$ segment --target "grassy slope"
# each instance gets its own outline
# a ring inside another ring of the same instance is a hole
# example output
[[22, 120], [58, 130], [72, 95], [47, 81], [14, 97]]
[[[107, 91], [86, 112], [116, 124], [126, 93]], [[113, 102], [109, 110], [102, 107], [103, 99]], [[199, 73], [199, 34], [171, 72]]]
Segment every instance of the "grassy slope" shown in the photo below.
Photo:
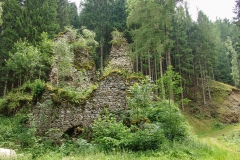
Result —
[[[194, 129], [199, 138], [202, 142], [211, 146], [212, 146], [213, 150], [214, 150], [212, 156], [209, 156], [205, 159], [213, 159], [230, 160], [228, 159], [235, 160], [233, 159], [238, 160], [240, 159], [240, 143], [239, 145], [240, 139], [240, 134], [239, 136], [240, 130], [240, 124], [231, 125], [227, 125], [222, 129], [218, 129], [212, 128], [214, 121], [209, 120], [203, 121], [198, 120], [192, 117], [188, 118], [193, 122], [195, 122], [191, 125], [196, 128]], [[195, 119], [194, 120], [194, 121], [191, 120]]]

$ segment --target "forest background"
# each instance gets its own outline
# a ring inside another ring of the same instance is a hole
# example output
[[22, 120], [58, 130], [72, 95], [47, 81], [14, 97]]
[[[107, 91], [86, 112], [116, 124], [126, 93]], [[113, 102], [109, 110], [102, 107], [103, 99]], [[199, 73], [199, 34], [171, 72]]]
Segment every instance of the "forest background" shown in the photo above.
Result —
[[[239, 34], [240, 1], [236, 1], [235, 16], [234, 22], [227, 19], [217, 19], [212, 22], [202, 10], [198, 11], [197, 21], [193, 21], [186, 3], [180, 0], [91, 0], [82, 1], [79, 8], [74, 3], [70, 3], [66, 0], [0, 0], [0, 88], [1, 104], [7, 104], [5, 97], [15, 99], [17, 94], [30, 101], [38, 101], [37, 96], [42, 94], [42, 90], [45, 86], [45, 82], [49, 82], [49, 74], [54, 66], [59, 69], [59, 78], [55, 87], [64, 87], [64, 81], [71, 71], [74, 60], [74, 50], [78, 48], [86, 49], [94, 60], [97, 70], [96, 75], [103, 75], [104, 69], [108, 64], [110, 51], [112, 46], [128, 42], [129, 46], [128, 54], [134, 65], [132, 70], [145, 76], [149, 76], [148, 82], [142, 80], [142, 87], [135, 85], [131, 88], [133, 96], [128, 105], [133, 108], [133, 115], [148, 114], [147, 118], [151, 120], [152, 124], [147, 124], [147, 119], [141, 127], [134, 125], [134, 132], [108, 115], [101, 121], [96, 121], [94, 126], [96, 130], [95, 142], [103, 145], [107, 151], [114, 146], [127, 147], [131, 150], [140, 150], [155, 149], [154, 146], [161, 147], [166, 141], [173, 146], [175, 141], [179, 141], [188, 137], [187, 129], [176, 106], [172, 105], [170, 99], [180, 104], [182, 111], [189, 100], [189, 94], [194, 97], [197, 92], [190, 92], [191, 87], [201, 89], [201, 106], [206, 108], [212, 99], [211, 84], [213, 80], [240, 87], [240, 79]], [[19, 143], [23, 146], [33, 146], [37, 145], [33, 155], [38, 156], [39, 152], [44, 155], [40, 149], [42, 140], [36, 140], [35, 133], [31, 127], [26, 134], [32, 135], [32, 139], [25, 139]], [[21, 87], [32, 88], [34, 95], [23, 97]], [[155, 103], [150, 95], [153, 90], [159, 99]], [[142, 143], [140, 136], [146, 136], [149, 143], [146, 145]], [[57, 41], [69, 31], [69, 38]], [[24, 127], [22, 122], [17, 132], [10, 132], [15, 135]], [[112, 36], [118, 37], [122, 41], [113, 41]], [[105, 124], [110, 125], [110, 129], [100, 128]], [[109, 131], [114, 137], [107, 139]], [[140, 93], [144, 93], [145, 101], [143, 101]], [[138, 107], [146, 107], [146, 110], [138, 110]], [[18, 111], [13, 105], [13, 114]], [[116, 134], [116, 128], [123, 132]], [[25, 85], [33, 83], [31, 87]], [[151, 91], [153, 85], [157, 87]], [[17, 92], [10, 92], [17, 88]], [[70, 145], [73, 141], [64, 144]], [[207, 146], [201, 148], [208, 150]], [[155, 136], [149, 136], [150, 132]], [[5, 135], [10, 139], [12, 136]], [[133, 137], [127, 138], [128, 134]], [[11, 109], [11, 105], [6, 106]], [[152, 106], [157, 107], [152, 110]], [[163, 126], [163, 130], [158, 129]], [[167, 113], [171, 114], [170, 118]]]
[[184, 78], [182, 86], [186, 86], [188, 82], [197, 85], [199, 76], [205, 85], [209, 79], [211, 79], [238, 86], [239, 76], [239, 54], [234, 51], [238, 51], [239, 31], [236, 23], [225, 19], [218, 19], [212, 23], [202, 11], [198, 11], [198, 17], [196, 22], [193, 21], [188, 11], [187, 5], [182, 2], [169, 1], [158, 3], [154, 1], [146, 2], [139, 2], [120, 0], [106, 0], [97, 1], [91, 0], [81, 1], [80, 8], [80, 14], [75, 3], [69, 3], [65, 0], [45, 1], [40, 2], [36, 1], [17, 1], [6, 0], [1, 8], [1, 17], [0, 28], [1, 36], [0, 40], [1, 50], [0, 60], [1, 68], [0, 72], [1, 76], [0, 91], [2, 96], [7, 89], [18, 86], [28, 79], [32, 79], [36, 78], [37, 73], [31, 73], [27, 79], [24, 71], [28, 70], [27, 66], [14, 66], [18, 68], [23, 67], [22, 73], [15, 73], [20, 71], [14, 71], [13, 66], [7, 65], [7, 61], [12, 58], [17, 48], [13, 45], [20, 41], [25, 42], [36, 49], [41, 51], [37, 53], [40, 57], [37, 67], [41, 66], [42, 71], [40, 77], [42, 79], [47, 80], [47, 75], [51, 66], [47, 62], [46, 57], [51, 56], [51, 52], [40, 46], [44, 39], [42, 33], [45, 32], [45, 38], [53, 39], [57, 33], [64, 31], [64, 26], [72, 25], [75, 29], [84, 26], [96, 33], [96, 41], [100, 44], [93, 55], [98, 68], [101, 72], [109, 56], [110, 50], [111, 32], [115, 30], [123, 32], [132, 49], [130, 54], [135, 64], [134, 68], [136, 72], [141, 72], [145, 75], [149, 75], [155, 82], [166, 70], [168, 65], [172, 65], [177, 72]]

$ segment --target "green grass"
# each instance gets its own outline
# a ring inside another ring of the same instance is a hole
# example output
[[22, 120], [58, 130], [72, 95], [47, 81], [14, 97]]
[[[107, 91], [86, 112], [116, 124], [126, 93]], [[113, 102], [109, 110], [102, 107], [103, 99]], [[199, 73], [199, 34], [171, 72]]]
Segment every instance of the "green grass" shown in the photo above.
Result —
[[[134, 160], [177, 160], [181, 159], [183, 160], [187, 159], [200, 160], [240, 160], [240, 124], [236, 125], [228, 125], [221, 129], [214, 129], [210, 127], [214, 122], [203, 132], [197, 132], [198, 136], [192, 138], [188, 141], [180, 143], [181, 142], [176, 142], [165, 144], [158, 150], [152, 151], [138, 152], [113, 150], [107, 153], [102, 151], [97, 147], [93, 145], [85, 148], [84, 143], [80, 143], [77, 147], [74, 145], [74, 141], [65, 141], [63, 146], [51, 146], [51, 143], [40, 143], [38, 137], [34, 137], [34, 129], [29, 129], [24, 126], [25, 115], [20, 113], [12, 117], [0, 116], [0, 147], [14, 149], [18, 155], [18, 160], [31, 160], [34, 156], [36, 160], [90, 160], [123, 160], [127, 159]], [[200, 121], [198, 124], [196, 119], [195, 122], [196, 126], [201, 127], [203, 131], [205, 126], [209, 121]]]

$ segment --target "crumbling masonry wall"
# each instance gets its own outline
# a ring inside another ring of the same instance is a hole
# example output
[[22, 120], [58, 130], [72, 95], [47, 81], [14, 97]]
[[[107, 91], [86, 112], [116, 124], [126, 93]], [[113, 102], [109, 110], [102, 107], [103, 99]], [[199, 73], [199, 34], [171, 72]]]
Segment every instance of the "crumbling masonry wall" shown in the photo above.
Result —
[[93, 92], [91, 97], [88, 99], [84, 105], [77, 105], [69, 104], [66, 102], [61, 102], [61, 104], [56, 105], [52, 103], [51, 97], [51, 93], [47, 92], [43, 95], [43, 100], [45, 105], [39, 103], [33, 108], [33, 112], [35, 124], [39, 134], [43, 135], [50, 129], [59, 129], [60, 132], [65, 132], [69, 129], [77, 126], [86, 127], [92, 126], [94, 120], [100, 116], [104, 112], [104, 108], [108, 110], [111, 113], [118, 115], [122, 113], [126, 108], [126, 98], [127, 90], [128, 86], [126, 84], [126, 80], [124, 76], [119, 73], [115, 72], [102, 79], [99, 83], [99, 87]]

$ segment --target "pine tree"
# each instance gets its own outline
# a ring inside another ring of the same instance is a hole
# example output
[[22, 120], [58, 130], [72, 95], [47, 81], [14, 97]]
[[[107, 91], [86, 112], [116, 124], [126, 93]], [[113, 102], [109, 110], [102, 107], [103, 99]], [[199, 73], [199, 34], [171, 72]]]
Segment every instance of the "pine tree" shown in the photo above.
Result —
[[18, 40], [19, 40], [21, 32], [20, 34], [18, 31], [19, 30], [20, 30], [22, 26], [22, 21], [21, 23], [22, 15], [22, 10], [20, 4], [15, 0], [6, 0], [4, 3], [3, 7], [2, 20], [3, 21], [2, 26], [2, 30], [3, 30], [0, 36], [0, 49], [1, 55], [0, 59], [1, 63], [8, 57], [7, 53], [13, 48], [13, 44]]
[[[212, 73], [213, 68], [216, 58], [216, 37], [214, 28], [213, 24], [209, 21], [208, 17], [201, 11], [199, 11], [198, 15], [198, 19], [196, 24], [194, 24], [193, 29], [191, 36], [191, 40], [194, 58], [193, 56], [194, 74], [196, 80], [195, 82], [198, 87], [199, 85], [198, 79], [199, 80], [201, 80], [201, 84], [202, 94], [204, 105], [207, 105], [205, 87], [207, 87], [207, 91], [209, 99], [210, 101], [211, 99], [211, 93], [209, 85], [209, 80], [211, 76], [212, 78], [213, 71]], [[200, 77], [197, 76], [200, 75]]]
[[[226, 19], [223, 20], [219, 19], [214, 23], [216, 30], [217, 28], [217, 33], [216, 33], [218, 36], [216, 43], [218, 55], [217, 53], [217, 62], [215, 66], [214, 67], [214, 76], [215, 80], [225, 83], [229, 84], [234, 85], [231, 74], [231, 59], [230, 55], [227, 55], [226, 52], [227, 52], [226, 50], [225, 43], [229, 35], [230, 36], [235, 36], [237, 31], [235, 28], [235, 25], [231, 23]], [[234, 31], [234, 32], [231, 31], [235, 30]], [[236, 44], [236, 41], [235, 42]]]
[[70, 16], [69, 18], [70, 9], [69, 4], [67, 0], [58, 0], [58, 7], [57, 11], [58, 15], [57, 17], [60, 28], [59, 27], [60, 31], [63, 31], [65, 26], [69, 26], [70, 24], [70, 18], [69, 20]]
[[234, 81], [235, 86], [239, 87], [240, 85], [240, 71], [238, 62], [238, 58], [239, 56], [234, 48], [233, 48], [231, 39], [230, 38], [229, 36], [228, 39], [226, 41], [225, 45], [227, 49], [228, 53], [227, 51], [227, 54], [231, 55], [232, 58], [231, 63], [232, 66], [231, 67], [232, 71], [231, 74]]
[[26, 0], [24, 4], [24, 16], [25, 14], [24, 20], [25, 36], [23, 37], [26, 37], [28, 41], [32, 42], [36, 42], [40, 41], [40, 37], [42, 32], [46, 32], [49, 34], [50, 38], [53, 38], [59, 28], [59, 24], [57, 20], [57, 15], [58, 15], [57, 11], [58, 5], [58, 0], [45, 0], [41, 1], [37, 0]]
[[80, 24], [81, 26], [85, 26], [89, 29], [94, 31], [97, 35], [96, 39], [99, 43], [99, 50], [98, 52], [100, 53], [99, 58], [96, 60], [101, 62], [99, 63], [101, 64], [97, 63], [101, 70], [103, 69], [103, 62], [110, 50], [111, 46], [109, 43], [111, 40], [111, 35], [110, 33], [115, 29], [113, 28], [118, 29], [121, 31], [124, 27], [126, 19], [125, 18], [126, 13], [124, 9], [125, 7], [125, 0], [85, 0], [81, 5], [82, 9], [80, 13]]
[[6, 65], [6, 61], [9, 57], [9, 56], [8, 52], [13, 51], [13, 47], [15, 42], [16, 42], [20, 39], [22, 23], [21, 21], [22, 17], [22, 10], [21, 6], [17, 0], [6, 0], [3, 5], [2, 8], [3, 9], [2, 16], [2, 27], [0, 37], [0, 85], [0, 89], [1, 93], [3, 93], [2, 91], [7, 81], [8, 77], [8, 71]]
[[75, 3], [69, 3], [69, 17], [70, 25], [71, 25], [75, 28], [80, 28], [81, 27], [79, 23], [78, 9]]
[[[187, 23], [186, 22], [188, 19], [187, 15], [183, 7], [179, 6], [177, 9], [172, 23], [173, 29], [171, 33], [171, 37], [170, 38], [174, 40], [173, 43], [172, 53], [173, 61], [173, 66], [175, 66], [175, 70], [179, 72], [179, 73], [183, 78], [181, 81], [181, 87], [186, 90], [187, 89], [183, 87], [191, 81], [190, 75], [192, 72], [192, 61], [193, 57], [191, 53], [192, 51], [189, 44], [188, 37]], [[181, 92], [181, 98], [183, 101], [184, 97], [184, 96], [183, 92]], [[184, 111], [184, 105], [182, 100], [182, 108]]]
[[2, 11], [3, 13], [2, 6], [2, 2], [0, 2], [0, 34], [1, 32], [2, 20]]
[[[128, 13], [129, 13], [127, 20], [127, 24], [131, 31], [134, 40], [133, 45], [133, 50], [136, 56], [138, 56], [136, 60], [140, 59], [140, 63], [141, 71], [143, 71], [144, 61], [147, 60], [147, 69], [149, 69], [144, 72], [151, 77], [155, 77], [151, 71], [151, 66], [153, 66], [151, 59], [154, 57], [154, 65], [158, 59], [160, 71], [160, 76], [164, 75], [163, 74], [163, 55], [165, 52], [166, 60], [166, 66], [171, 65], [171, 57], [170, 53], [172, 42], [169, 35], [170, 33], [172, 15], [173, 15], [175, 4], [176, 1], [169, 0], [165, 1], [145, 1], [143, 0], [135, 1], [127, 0]], [[164, 87], [161, 88], [163, 93], [164, 91]], [[173, 99], [173, 93], [172, 95], [171, 99]], [[155, 74], [157, 73], [156, 69], [155, 70]], [[138, 60], [136, 63], [138, 64]], [[156, 68], [156, 64], [154, 68], [155, 68]], [[165, 95], [164, 93], [161, 95]]]

